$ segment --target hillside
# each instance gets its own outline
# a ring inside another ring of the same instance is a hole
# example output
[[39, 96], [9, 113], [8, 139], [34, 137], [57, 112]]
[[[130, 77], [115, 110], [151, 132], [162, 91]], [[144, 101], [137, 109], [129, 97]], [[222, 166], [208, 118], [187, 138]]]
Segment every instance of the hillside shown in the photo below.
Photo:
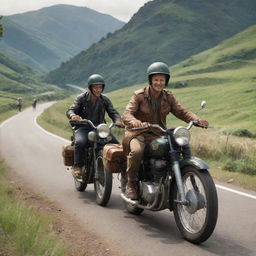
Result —
[[40, 73], [37, 72], [26, 66], [11, 59], [0, 53], [0, 122], [3, 118], [3, 115], [8, 115], [8, 112], [16, 110], [16, 101], [17, 97], [22, 96], [24, 99], [24, 106], [31, 104], [31, 100], [35, 97], [40, 100], [49, 100], [53, 99], [62, 98], [68, 93], [56, 86], [44, 83], [40, 81]]
[[62, 62], [67, 60], [89, 47], [92, 43], [96, 42], [105, 35], [122, 27], [124, 23], [108, 15], [99, 13], [86, 7], [77, 7], [69, 5], [56, 5], [50, 7], [44, 8], [37, 11], [33, 11], [15, 15], [11, 15], [3, 18], [4, 32], [4, 36], [0, 43], [0, 51], [14, 59], [27, 65], [37, 70], [46, 72], [58, 67]]
[[[207, 104], [206, 108], [199, 115], [208, 120], [215, 130], [235, 131], [241, 129], [246, 129], [256, 135], [255, 119], [256, 105], [256, 78], [255, 74], [256, 66], [256, 24], [226, 40], [217, 46], [199, 54], [193, 56], [174, 66], [170, 67], [172, 71], [170, 87], [180, 83], [188, 84], [186, 88], [171, 88], [174, 94], [181, 104], [192, 111], [198, 110], [201, 101], [206, 100]], [[134, 91], [148, 85], [145, 83], [124, 88], [108, 93], [108, 95], [119, 112], [123, 113], [125, 107]], [[59, 128], [62, 135], [65, 126], [67, 137], [70, 135], [70, 128], [67, 122], [66, 118], [63, 114], [73, 101], [75, 97], [72, 97], [50, 109], [49, 112], [61, 122], [54, 123], [60, 123]], [[177, 119], [173, 115], [169, 115], [167, 122], [169, 127], [185, 124]], [[47, 121], [50, 115], [45, 113]], [[147, 80], [145, 75], [144, 82]]]
[[107, 90], [112, 90], [128, 86], [132, 84], [144, 81], [147, 66], [154, 61], [163, 61], [171, 65], [173, 65], [191, 56], [216, 45], [222, 41], [247, 27], [256, 23], [256, 2], [252, 0], [241, 1], [237, 0], [228, 1], [218, 0], [214, 1], [208, 0], [156, 0], [146, 3], [121, 30], [109, 35], [67, 62], [61, 65], [61, 67], [49, 73], [45, 80], [62, 85], [66, 83], [70, 83], [84, 85], [88, 77], [92, 73], [100, 73], [106, 78], [107, 86]]

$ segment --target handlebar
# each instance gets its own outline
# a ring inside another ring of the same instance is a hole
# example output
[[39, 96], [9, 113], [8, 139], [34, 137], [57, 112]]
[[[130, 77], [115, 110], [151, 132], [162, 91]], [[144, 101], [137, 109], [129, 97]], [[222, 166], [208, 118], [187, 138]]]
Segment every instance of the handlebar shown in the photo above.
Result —
[[96, 126], [89, 120], [85, 119], [81, 119], [79, 120], [69, 120], [69, 123], [72, 125], [83, 125], [90, 124], [95, 130], [96, 128]]
[[[92, 123], [93, 122], [87, 119], [81, 119], [79, 120], [69, 120], [69, 123], [72, 125], [83, 125], [90, 124], [94, 129], [98, 128]], [[110, 129], [115, 126], [118, 127], [122, 128], [123, 127], [115, 124], [116, 123], [111, 123], [109, 126]]]
[[160, 125], [156, 124], [148, 124], [150, 125], [146, 126], [135, 128], [130, 129], [133, 130], [141, 130], [149, 128], [157, 128], [163, 132], [166, 132], [168, 130], [163, 129]]
[[[157, 128], [163, 132], [165, 132], [168, 130], [163, 129], [160, 125], [156, 124], [148, 124], [150, 125], [146, 126], [135, 128], [130, 129], [134, 131], [137, 130], [141, 130], [149, 128]], [[185, 128], [188, 130], [190, 130], [194, 125], [197, 126], [202, 127], [200, 126], [199, 126], [197, 121], [190, 121], [187, 127]]]

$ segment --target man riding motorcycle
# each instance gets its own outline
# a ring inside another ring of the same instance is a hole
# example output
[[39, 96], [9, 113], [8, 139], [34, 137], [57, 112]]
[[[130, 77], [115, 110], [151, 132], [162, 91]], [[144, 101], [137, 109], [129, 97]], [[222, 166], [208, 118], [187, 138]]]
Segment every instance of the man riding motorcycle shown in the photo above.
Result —
[[147, 71], [149, 86], [134, 92], [122, 116], [122, 119], [126, 128], [125, 137], [123, 141], [124, 152], [127, 154], [127, 172], [128, 180], [126, 188], [126, 196], [131, 199], [134, 200], [138, 199], [137, 188], [137, 176], [140, 166], [141, 161], [143, 157], [145, 146], [153, 140], [162, 135], [159, 131], [152, 128], [146, 131], [140, 130], [136, 131], [130, 129], [133, 128], [145, 127], [149, 124], [159, 124], [162, 128], [166, 129], [166, 117], [170, 112], [180, 119], [186, 122], [197, 121], [198, 125], [207, 129], [208, 123], [206, 120], [202, 120], [195, 114], [182, 107], [173, 95], [171, 91], [163, 89], [168, 85], [170, 77], [170, 72], [168, 67], [165, 63], [159, 62], [154, 62], [148, 67]]
[[[103, 77], [98, 74], [92, 74], [88, 79], [88, 87], [89, 91], [81, 94], [76, 98], [74, 102], [67, 111], [66, 114], [69, 119], [74, 120], [87, 119], [91, 121], [96, 126], [104, 122], [105, 124], [105, 112], [107, 112], [109, 116], [112, 120], [117, 126], [123, 126], [120, 115], [114, 107], [112, 103], [108, 97], [102, 94], [105, 87], [105, 83]], [[75, 143], [74, 154], [74, 164], [73, 173], [77, 178], [81, 178], [81, 168], [84, 164], [84, 149], [88, 144], [88, 134], [92, 129], [91, 125], [83, 126], [79, 126], [79, 125], [75, 127], [74, 139]], [[109, 143], [119, 144], [118, 140], [112, 135], [112, 141]]]

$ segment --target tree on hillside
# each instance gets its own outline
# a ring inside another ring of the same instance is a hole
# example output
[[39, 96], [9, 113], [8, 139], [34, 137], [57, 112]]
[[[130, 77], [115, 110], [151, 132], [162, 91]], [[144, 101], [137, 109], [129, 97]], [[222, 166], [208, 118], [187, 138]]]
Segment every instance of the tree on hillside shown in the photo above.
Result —
[[[3, 35], [3, 26], [4, 25], [0, 24], [0, 37], [4, 36]], [[4, 16], [0, 16], [0, 22], [1, 20], [3, 17]]]

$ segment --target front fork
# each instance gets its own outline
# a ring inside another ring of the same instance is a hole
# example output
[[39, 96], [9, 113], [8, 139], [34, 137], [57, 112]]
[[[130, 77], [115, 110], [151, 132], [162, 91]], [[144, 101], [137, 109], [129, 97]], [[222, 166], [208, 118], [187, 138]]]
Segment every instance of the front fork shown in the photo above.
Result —
[[173, 147], [172, 144], [171, 140], [170, 135], [168, 135], [168, 139], [170, 147], [170, 151], [169, 151], [172, 164], [172, 168], [174, 172], [175, 177], [178, 190], [181, 200], [175, 200], [174, 202], [185, 205], [188, 205], [188, 201], [186, 200], [185, 193], [182, 181], [181, 172], [179, 162], [177, 159], [176, 152]]
[[98, 170], [98, 165], [96, 152], [97, 144], [98, 143], [94, 142], [93, 147], [93, 156], [94, 172], [94, 176], [97, 181], [99, 177]]

